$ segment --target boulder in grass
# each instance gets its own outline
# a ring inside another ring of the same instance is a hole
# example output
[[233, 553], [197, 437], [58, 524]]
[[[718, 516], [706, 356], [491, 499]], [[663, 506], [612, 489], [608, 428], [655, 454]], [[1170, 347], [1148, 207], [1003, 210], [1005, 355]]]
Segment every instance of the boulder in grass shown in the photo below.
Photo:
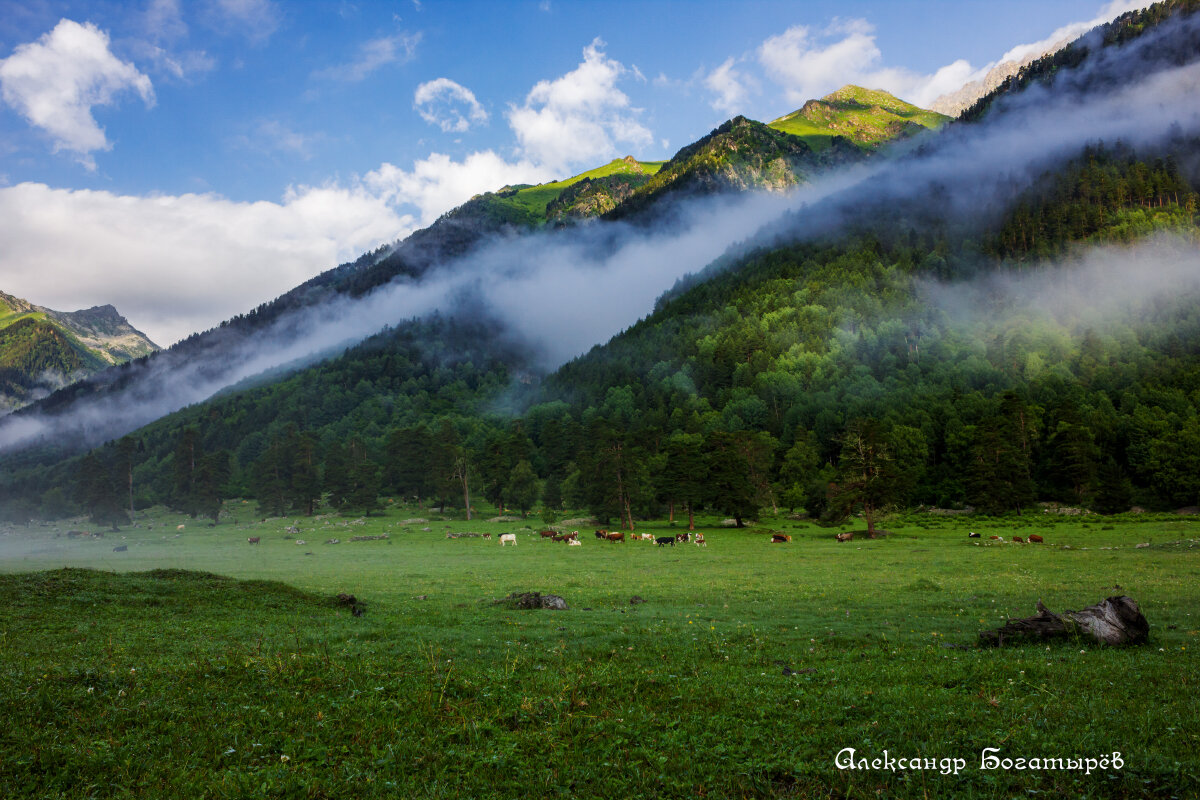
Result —
[[513, 592], [508, 597], [495, 602], [517, 609], [537, 609], [568, 610], [568, 605], [563, 597], [552, 594], [544, 594], [535, 591], [533, 592]]

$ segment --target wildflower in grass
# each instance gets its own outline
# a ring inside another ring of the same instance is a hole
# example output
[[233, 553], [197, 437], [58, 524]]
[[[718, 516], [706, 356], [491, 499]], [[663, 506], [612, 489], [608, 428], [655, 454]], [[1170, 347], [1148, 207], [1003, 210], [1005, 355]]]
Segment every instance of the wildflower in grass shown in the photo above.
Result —
[[289, 761], [290, 761], [290, 757], [285, 754], [280, 756], [280, 760], [285, 763]]

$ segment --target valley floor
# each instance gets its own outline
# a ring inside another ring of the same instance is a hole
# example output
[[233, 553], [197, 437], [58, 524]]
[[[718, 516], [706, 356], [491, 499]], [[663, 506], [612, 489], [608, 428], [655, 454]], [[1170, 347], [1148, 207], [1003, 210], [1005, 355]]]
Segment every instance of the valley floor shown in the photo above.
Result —
[[[7, 797], [1013, 797], [1187, 797], [1200, 795], [1200, 700], [1195, 690], [1200, 602], [1200, 521], [1174, 516], [985, 519], [911, 515], [889, 521], [887, 538], [837, 544], [830, 529], [784, 518], [741, 531], [702, 519], [708, 546], [602, 542], [580, 521], [583, 547], [569, 547], [538, 537], [539, 523], [448, 520], [409, 507], [371, 518], [256, 519], [251, 504], [230, 504], [231, 520], [216, 527], [160, 511], [102, 539], [68, 535], [68, 525], [0, 530], [0, 795]], [[1111, 595], [1133, 596], [1152, 625], [1150, 645], [1122, 651], [1081, 641], [990, 649], [975, 648], [978, 632], [1033, 613], [1039, 598], [1052, 610], [1079, 609]], [[515, 611], [493, 601], [516, 591], [554, 592], [567, 598], [568, 611]], [[366, 613], [356, 617], [334, 597], [352, 593]], [[1012, 544], [1012, 534], [1042, 534], [1045, 545]], [[683, 531], [659, 521], [640, 528], [657, 536]], [[793, 536], [790, 543], [771, 545], [768, 526]], [[516, 532], [517, 547], [498, 545], [500, 532]], [[987, 757], [1030, 761], [992, 766]], [[492, 533], [491, 540], [446, 533]]]

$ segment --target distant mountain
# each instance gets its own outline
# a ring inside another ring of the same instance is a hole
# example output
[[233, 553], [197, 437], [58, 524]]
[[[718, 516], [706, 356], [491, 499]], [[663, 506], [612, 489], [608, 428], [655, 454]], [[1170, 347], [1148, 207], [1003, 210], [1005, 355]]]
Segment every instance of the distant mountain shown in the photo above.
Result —
[[0, 291], [0, 414], [28, 404], [51, 392], [95, 372], [158, 351], [159, 347], [131, 325], [113, 306], [107, 305], [71, 312], [61, 312], [39, 306]]
[[849, 140], [861, 148], [874, 150], [887, 143], [939, 128], [951, 119], [943, 114], [923, 109], [901, 100], [886, 92], [848, 85], [823, 98], [809, 101], [800, 109], [770, 122], [770, 127], [799, 137], [816, 150], [823, 151], [839, 137]]
[[1004, 61], [997, 64], [988, 71], [981, 80], [969, 82], [957, 90], [939, 96], [930, 106], [931, 110], [952, 117], [958, 117], [962, 112], [1018, 74], [1022, 68], [1047, 55], [1055, 53], [1070, 43], [1071, 39], [1064, 39], [1054, 43], [1043, 49], [1031, 52], [1021, 59]]

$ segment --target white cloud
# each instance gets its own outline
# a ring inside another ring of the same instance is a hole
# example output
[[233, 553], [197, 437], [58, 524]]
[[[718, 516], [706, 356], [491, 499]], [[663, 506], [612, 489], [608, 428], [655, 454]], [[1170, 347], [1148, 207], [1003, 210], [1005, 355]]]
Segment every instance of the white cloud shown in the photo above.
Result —
[[717, 95], [710, 103], [715, 110], [732, 115], [744, 110], [744, 107], [750, 93], [757, 90], [757, 82], [750, 76], [735, 68], [735, 60], [731, 57], [702, 79], [704, 86]]
[[136, 91], [148, 107], [154, 106], [155, 98], [151, 81], [132, 64], [118, 59], [110, 50], [108, 35], [91, 24], [62, 19], [55, 28], [35, 42], [19, 45], [12, 55], [0, 62], [0, 88], [4, 101], [34, 125], [48, 133], [54, 141], [54, 150], [71, 150], [88, 169], [96, 169], [91, 152], [111, 149], [105, 134], [92, 115], [92, 107], [113, 104], [120, 93], [127, 89]]
[[466, 132], [473, 123], [487, 123], [488, 115], [471, 91], [454, 81], [443, 77], [420, 84], [414, 94], [414, 107], [425, 121], [440, 128], [445, 132]]
[[608, 58], [603, 51], [604, 44], [598, 38], [584, 49], [584, 60], [576, 69], [552, 81], [542, 80], [528, 94], [522, 107], [510, 107], [508, 118], [524, 154], [532, 161], [555, 170], [565, 170], [582, 163], [592, 164], [617, 155], [616, 146], [618, 142], [635, 147], [649, 146], [653, 141], [652, 133], [637, 121], [637, 110], [630, 108], [629, 99], [615, 84], [628, 70], [621, 63]]
[[822, 32], [815, 32], [808, 26], [798, 25], [764, 41], [758, 52], [759, 61], [768, 75], [784, 89], [787, 100], [796, 105], [816, 97], [820, 97], [841, 86], [855, 81], [880, 60], [881, 53], [875, 43], [872, 27], [864, 20], [836, 21]]
[[402, 64], [412, 60], [421, 38], [421, 34], [401, 33], [397, 35], [370, 40], [360, 45], [358, 57], [347, 63], [330, 67], [314, 73], [314, 77], [349, 82], [361, 81], [375, 71], [386, 65], [396, 63]]
[[267, 301], [326, 269], [410, 232], [415, 226], [412, 217], [399, 214], [364, 185], [291, 188], [281, 202], [238, 203], [215, 195], [123, 196], [107, 192], [55, 189], [35, 182], [0, 188], [0, 268], [8, 291], [38, 304], [66, 311], [109, 302], [159, 344], [166, 345]]
[[387, 162], [363, 177], [363, 183], [374, 193], [393, 204], [414, 206], [422, 225], [429, 225], [439, 216], [479, 193], [496, 190], [506, 185], [548, 181], [561, 176], [546, 167], [523, 159], [510, 163], [492, 151], [470, 153], [463, 161], [455, 161], [445, 154], [435, 154], [415, 163], [412, 170], [404, 170]]

